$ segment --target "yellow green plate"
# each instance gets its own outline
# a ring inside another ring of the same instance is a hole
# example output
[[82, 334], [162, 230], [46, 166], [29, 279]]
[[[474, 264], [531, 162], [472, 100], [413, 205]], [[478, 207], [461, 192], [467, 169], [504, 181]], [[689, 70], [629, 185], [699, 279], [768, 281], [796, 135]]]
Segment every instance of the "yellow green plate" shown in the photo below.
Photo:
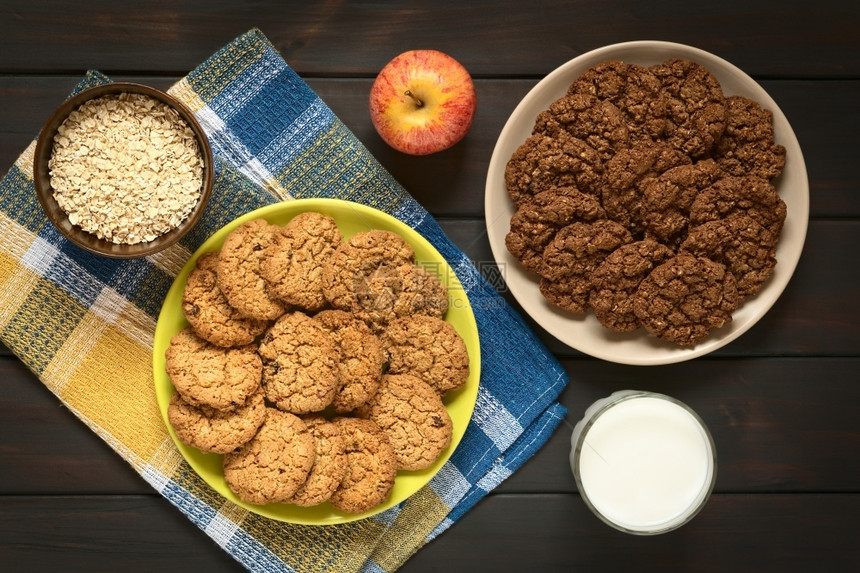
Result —
[[[478, 392], [480, 371], [480, 352], [477, 326], [469, 301], [461, 284], [440, 253], [416, 231], [388, 214], [360, 204], [333, 199], [303, 199], [283, 202], [258, 209], [234, 220], [212, 235], [192, 256], [177, 276], [164, 301], [155, 330], [153, 361], [155, 388], [159, 409], [172, 438], [182, 455], [203, 480], [223, 497], [262, 516], [291, 523], [322, 525], [342, 523], [368, 517], [397, 505], [424, 486], [447, 461], [461, 440], [472, 414]], [[229, 233], [243, 223], [253, 219], [262, 218], [273, 224], [284, 225], [297, 214], [308, 211], [319, 212], [332, 217], [346, 239], [361, 231], [380, 229], [396, 232], [414, 248], [417, 263], [437, 274], [447, 287], [449, 295], [449, 308], [445, 320], [452, 324], [465, 341], [470, 360], [470, 376], [463, 388], [447, 394], [444, 401], [452, 419], [454, 430], [450, 446], [431, 467], [423, 470], [398, 472], [391, 495], [383, 504], [366, 513], [354, 514], [340, 512], [327, 503], [308, 508], [285, 504], [252, 505], [241, 501], [228, 487], [223, 476], [221, 455], [204, 453], [179, 441], [166, 419], [168, 403], [175, 390], [165, 371], [164, 353], [173, 335], [188, 325], [181, 311], [181, 298], [185, 283], [198, 258], [204, 253], [218, 250]]]

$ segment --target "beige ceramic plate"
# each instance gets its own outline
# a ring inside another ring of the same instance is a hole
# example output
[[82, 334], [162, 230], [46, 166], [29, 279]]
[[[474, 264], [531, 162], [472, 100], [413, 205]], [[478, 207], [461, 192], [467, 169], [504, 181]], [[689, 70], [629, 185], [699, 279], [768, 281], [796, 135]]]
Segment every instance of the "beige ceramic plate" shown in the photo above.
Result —
[[[797, 138], [782, 111], [762, 87], [734, 65], [710, 53], [685, 45], [656, 41], [637, 41], [608, 46], [586, 53], [557, 68], [537, 84], [516, 107], [500, 134], [490, 162], [485, 191], [485, 215], [490, 243], [495, 259], [503, 270], [507, 285], [518, 302], [535, 321], [552, 335], [573, 348], [593, 356], [613, 362], [637, 365], [654, 365], [680, 362], [707, 354], [727, 344], [748, 330], [771, 308], [786, 286], [798, 262], [806, 236], [809, 208], [809, 191], [805, 163]], [[786, 168], [774, 184], [789, 209], [777, 249], [778, 263], [771, 278], [756, 296], [745, 301], [735, 313], [730, 324], [711, 333], [708, 338], [691, 349], [681, 348], [648, 335], [643, 329], [627, 334], [615, 333], [603, 327], [590, 312], [584, 317], [575, 316], [550, 305], [540, 293], [538, 277], [523, 270], [516, 259], [506, 250], [505, 241], [514, 207], [506, 192], [504, 177], [505, 166], [511, 155], [530, 134], [536, 116], [558, 98], [564, 95], [569, 85], [582, 73], [592, 66], [608, 60], [620, 60], [647, 66], [663, 62], [672, 57], [687, 58], [706, 66], [719, 80], [726, 95], [745, 95], [773, 112], [776, 141], [787, 149]]]
[[[155, 332], [153, 362], [156, 396], [162, 416], [175, 443], [186, 460], [207, 484], [227, 499], [260, 515], [282, 521], [302, 524], [325, 525], [347, 522], [370, 516], [390, 508], [403, 501], [427, 483], [450, 457], [462, 438], [472, 414], [478, 391], [480, 372], [480, 352], [477, 326], [470, 304], [461, 284], [440, 253], [416, 231], [388, 214], [363, 205], [332, 199], [304, 199], [279, 203], [256, 210], [233, 221], [212, 235], [189, 260], [175, 280], [164, 301]], [[166, 373], [164, 353], [172, 336], [188, 324], [181, 311], [181, 299], [187, 277], [203, 253], [218, 250], [229, 233], [241, 224], [252, 219], [262, 218], [274, 224], [284, 225], [298, 213], [314, 210], [334, 218], [345, 238], [370, 229], [382, 229], [398, 233], [413, 247], [417, 263], [436, 273], [447, 287], [450, 303], [446, 318], [464, 339], [470, 359], [470, 375], [464, 387], [446, 395], [444, 401], [452, 420], [454, 429], [451, 444], [431, 467], [423, 470], [398, 472], [391, 495], [383, 504], [366, 513], [350, 514], [338, 511], [327, 503], [308, 508], [276, 503], [261, 506], [244, 503], [229, 489], [223, 476], [221, 455], [204, 453], [179, 441], [167, 420], [167, 405], [175, 390]]]

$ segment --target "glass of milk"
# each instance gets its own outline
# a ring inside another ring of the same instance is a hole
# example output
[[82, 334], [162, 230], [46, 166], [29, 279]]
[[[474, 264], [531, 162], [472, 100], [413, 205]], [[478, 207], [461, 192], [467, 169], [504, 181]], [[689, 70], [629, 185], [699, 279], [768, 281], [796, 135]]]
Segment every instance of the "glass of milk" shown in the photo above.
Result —
[[587, 409], [583, 418], [575, 425], [571, 439], [570, 463], [580, 493], [587, 506], [601, 519], [616, 529], [632, 534], [651, 535], [668, 532], [685, 524], [697, 514], [710, 496], [716, 477], [716, 454], [713, 439], [699, 416], [685, 404], [666, 395], [643, 391], [623, 390], [596, 402]]

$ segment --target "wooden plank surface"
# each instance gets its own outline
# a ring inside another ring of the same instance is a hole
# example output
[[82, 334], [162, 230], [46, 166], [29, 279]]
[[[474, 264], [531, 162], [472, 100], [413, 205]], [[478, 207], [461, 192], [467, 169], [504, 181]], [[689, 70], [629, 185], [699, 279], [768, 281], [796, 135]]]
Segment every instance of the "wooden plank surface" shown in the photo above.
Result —
[[168, 2], [119, 3], [103, 0], [85, 2], [5, 0], [0, 13], [0, 70], [11, 72], [39, 70], [80, 71], [95, 66], [106, 71], [168, 71], [184, 73], [234, 37], [253, 27], [260, 27], [297, 71], [306, 76], [352, 76], [373, 74], [398, 52], [424, 45], [452, 53], [476, 76], [541, 76], [572, 57], [607, 44], [642, 39], [660, 39], [699, 46], [735, 63], [752, 75], [827, 78], [859, 75], [860, 67], [856, 33], [860, 15], [857, 4], [836, 0], [821, 0], [813, 4], [799, 0], [786, 0], [777, 5], [765, 1], [725, 0], [719, 3], [700, 4], [671, 0], [655, 5], [618, 0], [597, 3], [580, 0], [543, 0], [531, 3], [485, 0], [466, 2], [250, 2], [175, 0]]
[[[393, 175], [438, 218], [446, 232], [477, 263], [493, 262], [483, 218], [484, 181], [496, 138], [519, 100], [550, 70], [587, 50], [620, 41], [658, 39], [692, 44], [729, 60], [759, 81], [789, 118], [803, 150], [810, 182], [811, 220], [801, 262], [783, 295], [763, 319], [740, 339], [707, 357], [671, 366], [635, 367], [611, 364], [576, 353], [531, 323], [568, 372], [572, 381], [561, 397], [569, 416], [543, 449], [454, 526], [407, 562], [403, 572], [456, 571], [849, 571], [860, 561], [860, 374], [860, 273], [856, 248], [860, 241], [860, 109], [860, 5], [839, 0], [803, 1], [728, 0], [718, 3], [553, 0], [450, 2], [205, 2], [156, 0], [133, 3], [4, 0], [0, 6], [0, 171], [10, 165], [88, 68], [165, 88], [231, 39], [252, 27], [260, 27], [288, 61]], [[0, 561], [1, 571], [240, 571], [244, 569], [146, 484], [109, 446], [76, 419], [8, 350], [0, 348]], [[676, 532], [653, 538], [619, 534], [598, 521], [580, 500], [568, 464], [570, 429], [590, 402], [628, 386], [672, 394], [693, 406], [713, 432], [720, 463], [715, 493], [695, 521]], [[367, 111], [367, 95], [375, 74], [394, 54], [417, 47], [441, 48], [461, 60], [477, 80], [479, 110], [468, 138], [450, 150], [430, 157], [409, 157], [389, 149], [374, 132]]]
[[[860, 559], [860, 540], [856, 528], [845, 527], [860, 511], [860, 494], [835, 495], [810, 493], [806, 494], [715, 494], [694, 521], [679, 530], [659, 537], [629, 536], [610, 529], [588, 511], [577, 494], [493, 495], [479, 503], [468, 516], [413, 556], [399, 571], [412, 573], [426, 571], [476, 572], [483, 571], [598, 571], [602, 573], [648, 572], [805, 571], [851, 571]], [[245, 570], [160, 497], [152, 496], [24, 496], [0, 498], [0, 531], [4, 532], [2, 550], [4, 571], [62, 571], [66, 573], [116, 572], [133, 573], [205, 571], [231, 573]]]

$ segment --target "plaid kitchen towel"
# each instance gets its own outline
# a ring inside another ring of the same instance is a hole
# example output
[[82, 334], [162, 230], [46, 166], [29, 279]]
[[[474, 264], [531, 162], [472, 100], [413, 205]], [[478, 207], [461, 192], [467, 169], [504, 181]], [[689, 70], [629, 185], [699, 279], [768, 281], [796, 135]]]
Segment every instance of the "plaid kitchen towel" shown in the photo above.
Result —
[[[229, 43], [169, 90], [189, 106], [208, 134], [216, 157], [216, 183], [211, 200], [197, 227], [174, 248], [141, 260], [110, 260], [90, 254], [68, 243], [44, 217], [32, 187], [33, 143], [22, 154], [0, 183], [0, 338], [66, 406], [122, 456], [151, 485], [250, 571], [394, 571], [419, 548], [439, 535], [543, 445], [566, 413], [556, 400], [568, 379], [556, 360], [418, 203], [391, 177], [309, 87], [291, 69], [259, 30], [252, 30]], [[270, 203], [302, 197], [334, 197], [360, 202], [390, 213], [416, 229], [445, 256], [467, 291], [479, 326], [482, 372], [474, 415], [457, 450], [430, 483], [400, 505], [371, 518], [329, 526], [294, 525], [264, 518], [226, 501], [207, 486], [185, 462], [168, 435], [157, 406], [152, 371], [153, 334], [162, 302], [175, 276], [197, 247], [212, 233], [241, 214]], [[78, 89], [110, 80], [97, 72], [89, 72]]]

